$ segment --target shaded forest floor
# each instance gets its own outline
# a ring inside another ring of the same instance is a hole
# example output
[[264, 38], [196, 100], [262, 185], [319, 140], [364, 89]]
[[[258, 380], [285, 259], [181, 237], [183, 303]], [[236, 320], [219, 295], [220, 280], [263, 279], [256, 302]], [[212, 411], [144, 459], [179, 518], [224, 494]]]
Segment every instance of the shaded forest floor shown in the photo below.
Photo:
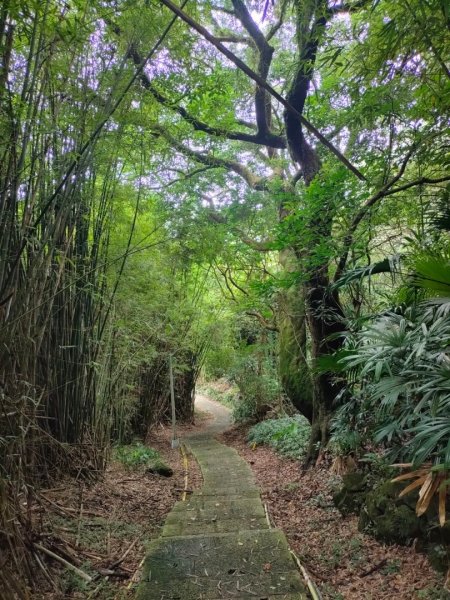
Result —
[[324, 600], [410, 600], [415, 599], [442, 600], [449, 597], [442, 589], [442, 578], [431, 568], [426, 557], [409, 547], [383, 545], [372, 538], [357, 531], [357, 517], [343, 517], [334, 507], [332, 499], [333, 486], [337, 478], [325, 467], [302, 472], [297, 461], [290, 460], [276, 455], [272, 449], [262, 446], [251, 449], [245, 441], [247, 428], [235, 427], [221, 437], [223, 442], [236, 448], [240, 455], [250, 463], [262, 492], [262, 500], [266, 503], [273, 524], [284, 531], [291, 547], [299, 557], [322, 593]]
[[[159, 530], [174, 503], [181, 498], [184, 487], [184, 470], [180, 451], [171, 447], [171, 428], [157, 428], [149, 435], [148, 444], [159, 452], [164, 462], [174, 470], [173, 477], [163, 477], [147, 472], [129, 471], [117, 461], [112, 461], [102, 479], [90, 486], [77, 484], [71, 479], [54, 489], [41, 492], [41, 503], [33, 507], [36, 524], [40, 519], [44, 533], [37, 541], [96, 579], [88, 584], [57, 562], [45, 557], [45, 567], [36, 571], [36, 588], [30, 597], [34, 600], [53, 600], [66, 599], [130, 600], [134, 595], [147, 542], [159, 535]], [[411, 548], [384, 545], [357, 531], [357, 517], [343, 517], [333, 506], [331, 495], [337, 478], [325, 467], [302, 472], [298, 462], [281, 457], [268, 447], [249, 448], [245, 440], [247, 428], [235, 427], [220, 437], [222, 442], [234, 447], [253, 469], [273, 524], [284, 530], [290, 544], [321, 590], [324, 600], [414, 600], [442, 600], [447, 597], [442, 589], [442, 577], [435, 573], [424, 556]], [[201, 475], [194, 459], [190, 458], [188, 490], [197, 489], [201, 484]], [[179, 434], [201, 428], [208, 419], [206, 414], [196, 416], [196, 425], [181, 428]]]
[[[49, 549], [95, 579], [88, 583], [56, 561], [39, 553], [44, 567], [36, 571], [36, 588], [31, 595], [32, 600], [88, 599], [105, 600], [119, 600], [133, 598], [139, 578], [141, 565], [146, 553], [146, 545], [149, 540], [158, 536], [160, 527], [176, 501], [181, 499], [184, 488], [184, 468], [180, 450], [171, 448], [171, 429], [159, 427], [150, 433], [147, 444], [158, 451], [165, 463], [173, 469], [172, 477], [164, 477], [144, 470], [136, 471], [127, 469], [116, 460], [111, 461], [102, 479], [89, 486], [69, 480], [60, 484], [54, 489], [42, 491], [40, 504], [33, 507], [36, 522], [41, 520], [43, 533], [36, 542]], [[188, 479], [188, 489], [197, 489], [201, 484], [201, 475], [195, 460], [189, 456]], [[201, 414], [196, 417], [197, 426], [184, 426], [180, 433], [198, 428], [208, 419], [207, 415]]]

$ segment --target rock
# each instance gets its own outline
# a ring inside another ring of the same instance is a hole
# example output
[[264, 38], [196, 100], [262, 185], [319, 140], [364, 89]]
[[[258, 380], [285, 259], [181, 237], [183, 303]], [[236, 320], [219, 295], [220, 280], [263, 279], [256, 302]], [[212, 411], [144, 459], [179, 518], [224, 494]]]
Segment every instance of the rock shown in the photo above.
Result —
[[333, 501], [335, 505], [342, 514], [346, 515], [359, 512], [365, 500], [367, 492], [366, 488], [367, 484], [367, 478], [362, 472], [354, 472], [348, 473], [343, 476], [343, 488], [333, 495]]
[[361, 472], [351, 472], [343, 475], [343, 485], [345, 489], [351, 492], [358, 492], [366, 488], [367, 478], [365, 474]]
[[149, 473], [156, 474], [160, 475], [164, 477], [169, 477], [173, 476], [173, 469], [162, 463], [157, 463], [147, 469], [148, 474]]
[[449, 548], [443, 544], [431, 544], [426, 547], [426, 552], [431, 565], [436, 571], [443, 573], [447, 572], [449, 565]]
[[400, 484], [387, 481], [376, 487], [366, 495], [364, 505], [361, 510], [358, 527], [360, 531], [367, 531], [377, 539], [389, 543], [407, 544], [415, 538], [426, 536], [427, 524], [426, 519], [417, 516], [414, 509], [415, 501], [411, 503], [411, 499], [398, 498], [399, 491], [404, 487]]

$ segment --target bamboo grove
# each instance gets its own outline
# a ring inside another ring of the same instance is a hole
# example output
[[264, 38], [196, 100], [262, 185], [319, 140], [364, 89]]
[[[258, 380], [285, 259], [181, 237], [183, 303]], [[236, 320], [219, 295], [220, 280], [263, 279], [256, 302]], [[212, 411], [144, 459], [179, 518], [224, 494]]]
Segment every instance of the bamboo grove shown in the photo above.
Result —
[[[130, 365], [123, 357], [131, 349], [121, 347], [118, 333], [110, 327], [116, 294], [127, 258], [166, 241], [157, 223], [137, 240], [133, 235], [141, 192], [138, 184], [125, 184], [128, 179], [142, 175], [142, 157], [132, 149], [139, 139], [136, 129], [123, 122], [107, 120], [134, 74], [98, 29], [100, 21], [97, 6], [85, 1], [72, 6], [50, 0], [43, 3], [4, 2], [0, 10], [1, 73], [0, 78], [0, 191], [0, 366], [0, 533], [3, 547], [12, 553], [14, 569], [32, 579], [31, 529], [25, 507], [31, 503], [36, 488], [64, 473], [84, 477], [97, 476], [104, 467], [110, 439], [126, 438], [134, 426], [139, 432], [165, 412], [167, 359], [162, 358], [156, 367], [150, 362], [139, 364], [139, 347], [153, 339], [135, 340], [137, 362]], [[117, 198], [130, 193], [132, 208], [122, 244], [111, 250], [110, 233], [115, 225]], [[183, 374], [177, 384], [187, 401], [178, 408], [190, 414], [196, 374], [196, 352], [190, 351], [191, 381]], [[141, 418], [134, 414], [124, 400], [134, 382], [142, 391]], [[1, 575], [5, 589], [13, 590], [16, 584], [2, 564]], [[147, 396], [153, 394], [160, 404], [152, 412], [147, 406]], [[125, 114], [132, 97], [125, 98], [118, 112]], [[155, 390], [154, 372], [159, 373], [160, 389]]]

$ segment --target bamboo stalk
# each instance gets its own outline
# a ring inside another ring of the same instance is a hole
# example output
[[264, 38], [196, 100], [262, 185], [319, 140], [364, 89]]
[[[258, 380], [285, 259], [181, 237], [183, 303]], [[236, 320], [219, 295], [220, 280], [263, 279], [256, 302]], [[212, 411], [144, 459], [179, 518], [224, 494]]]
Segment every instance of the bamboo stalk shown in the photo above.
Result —
[[93, 579], [92, 577], [74, 565], [69, 562], [65, 559], [46, 548], [40, 544], [34, 543], [34, 547], [45, 554], [64, 565], [67, 568], [75, 573], [86, 582], [90, 583]]

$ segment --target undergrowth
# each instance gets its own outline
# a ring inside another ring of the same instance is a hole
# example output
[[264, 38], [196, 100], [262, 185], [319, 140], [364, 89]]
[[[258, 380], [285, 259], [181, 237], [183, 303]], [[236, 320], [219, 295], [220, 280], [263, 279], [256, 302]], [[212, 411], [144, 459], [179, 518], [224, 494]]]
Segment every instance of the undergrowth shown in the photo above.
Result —
[[162, 464], [162, 461], [158, 452], [152, 448], [140, 443], [134, 443], [136, 444], [125, 445], [116, 447], [114, 453], [114, 458], [124, 465], [127, 468], [132, 470], [141, 467], [147, 467], [154, 466], [157, 464]]
[[200, 392], [223, 405], [231, 409], [235, 408], [238, 397], [239, 391], [236, 386], [231, 385], [227, 388], [223, 385], [219, 387], [214, 385], [214, 382], [203, 384], [198, 388]]
[[273, 448], [279, 453], [290, 458], [297, 459], [303, 458], [306, 452], [310, 435], [310, 425], [306, 418], [301, 415], [287, 416], [275, 419], [271, 419], [263, 421], [252, 427], [249, 431], [247, 438], [248, 443], [257, 445], [266, 444]]

